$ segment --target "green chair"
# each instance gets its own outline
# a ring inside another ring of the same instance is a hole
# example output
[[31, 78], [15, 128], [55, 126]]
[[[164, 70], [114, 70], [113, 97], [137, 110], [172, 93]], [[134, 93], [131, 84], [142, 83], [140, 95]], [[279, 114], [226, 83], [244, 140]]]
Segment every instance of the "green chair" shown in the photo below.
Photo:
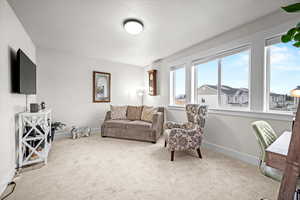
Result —
[[[272, 127], [267, 122], [263, 121], [256, 121], [252, 123], [252, 126], [255, 132], [256, 137], [260, 147], [260, 153], [261, 151], [260, 158], [259, 168], [261, 172], [261, 173], [268, 177], [280, 182], [282, 178], [283, 174], [282, 172], [271, 167], [266, 166], [265, 163], [266, 154], [266, 150], [278, 137]], [[298, 181], [297, 191], [295, 192], [296, 200], [300, 200], [300, 181]]]
[[252, 123], [253, 130], [254, 128], [256, 138], [258, 142], [260, 149], [260, 157], [259, 168], [262, 174], [275, 180], [280, 181], [281, 181], [282, 175], [280, 171], [265, 165], [266, 151], [266, 150], [278, 137], [272, 127], [267, 122], [263, 121], [256, 121]]

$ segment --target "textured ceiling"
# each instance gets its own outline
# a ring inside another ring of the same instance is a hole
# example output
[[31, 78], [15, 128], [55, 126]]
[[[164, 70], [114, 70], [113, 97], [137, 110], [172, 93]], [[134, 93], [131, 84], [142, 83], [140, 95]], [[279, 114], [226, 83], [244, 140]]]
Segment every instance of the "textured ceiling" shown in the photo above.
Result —
[[[25, 27], [27, 31], [37, 46], [72, 52], [72, 53], [85, 56], [110, 60], [125, 63], [143, 66], [150, 64], [154, 60], [165, 57], [204, 40], [278, 10], [280, 6], [288, 4], [289, 0], [108, 0], [8, 0]], [[145, 31], [141, 34], [136, 36], [127, 34], [122, 27], [122, 21], [127, 18], [137, 18], [143, 20], [145, 27]]]

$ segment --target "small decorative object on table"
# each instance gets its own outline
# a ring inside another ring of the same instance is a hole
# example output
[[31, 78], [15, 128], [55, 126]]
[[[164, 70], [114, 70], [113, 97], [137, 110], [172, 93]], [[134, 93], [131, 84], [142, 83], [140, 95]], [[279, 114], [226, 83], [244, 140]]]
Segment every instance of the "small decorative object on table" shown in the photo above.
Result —
[[36, 103], [31, 103], [30, 106], [30, 111], [31, 113], [35, 113], [39, 112], [39, 105]]
[[79, 127], [73, 126], [71, 130], [71, 134], [73, 139], [77, 139], [81, 137], [87, 137], [91, 135], [91, 128], [85, 127]]
[[41, 102], [40, 106], [42, 111], [43, 110], [47, 107], [46, 106], [45, 102]]

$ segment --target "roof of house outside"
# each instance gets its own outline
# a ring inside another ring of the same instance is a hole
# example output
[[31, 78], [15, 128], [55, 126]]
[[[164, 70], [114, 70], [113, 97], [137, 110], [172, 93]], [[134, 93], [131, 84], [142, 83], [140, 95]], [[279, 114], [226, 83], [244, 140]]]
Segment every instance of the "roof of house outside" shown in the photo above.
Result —
[[[221, 90], [222, 94], [231, 95], [242, 95], [243, 93], [248, 94], [249, 92], [250, 91], [246, 88], [234, 88], [226, 85], [222, 85]], [[198, 94], [205, 94], [204, 90], [203, 92], [203, 87], [208, 88], [215, 90], [215, 91], [217, 95], [217, 85], [213, 85], [205, 84], [207, 85], [202, 85], [202, 86], [198, 88]], [[272, 97], [273, 96], [282, 96], [282, 94], [272, 93], [270, 93]]]
[[[239, 94], [241, 95], [243, 93], [248, 93], [248, 89], [244, 88], [234, 88], [229, 86], [223, 85], [222, 84], [221, 90], [222, 94], [231, 95]], [[203, 93], [203, 92], [202, 88], [205, 87], [213, 89], [216, 91], [217, 91], [217, 86], [215, 85], [204, 85], [200, 87], [199, 86], [198, 91], [200, 90], [201, 92], [199, 93]]]

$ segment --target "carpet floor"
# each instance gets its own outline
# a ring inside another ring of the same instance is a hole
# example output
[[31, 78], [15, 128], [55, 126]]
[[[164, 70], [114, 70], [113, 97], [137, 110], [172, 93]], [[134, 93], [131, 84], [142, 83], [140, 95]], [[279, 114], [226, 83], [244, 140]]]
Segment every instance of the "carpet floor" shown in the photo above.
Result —
[[15, 192], [7, 199], [28, 200], [141, 200], [215, 200], [219, 199], [226, 200], [257, 200], [264, 196], [275, 200], [279, 187], [279, 183], [263, 176], [256, 167], [225, 156], [207, 149], [202, 149], [203, 159], [199, 159], [196, 153], [175, 152], [175, 162], [170, 162], [170, 153], [163, 146], [163, 138], [156, 144], [134, 141], [105, 138], [101, 138], [98, 134], [87, 138], [82, 138], [75, 140], [65, 138], [55, 141], [49, 157], [49, 163], [41, 168], [22, 173], [17, 182]]

